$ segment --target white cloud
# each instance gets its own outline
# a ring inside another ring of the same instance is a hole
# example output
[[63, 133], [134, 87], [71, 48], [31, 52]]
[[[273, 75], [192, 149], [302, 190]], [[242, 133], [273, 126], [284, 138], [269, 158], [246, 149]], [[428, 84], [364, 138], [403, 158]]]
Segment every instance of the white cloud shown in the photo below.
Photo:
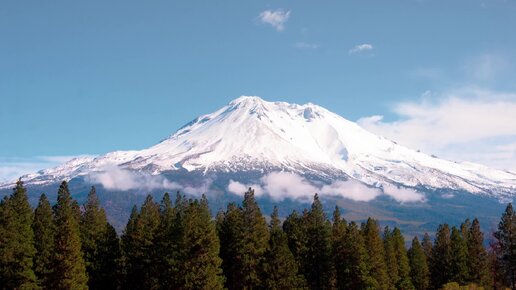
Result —
[[291, 11], [285, 11], [281, 9], [279, 9], [272, 11], [273, 10], [268, 10], [264, 11], [259, 14], [259, 18], [262, 23], [265, 23], [270, 25], [276, 29], [278, 31], [283, 31], [285, 28], [285, 24], [288, 20], [290, 16]]
[[384, 121], [382, 116], [377, 115], [359, 119], [358, 124], [370, 131], [385, 136], [413, 149], [420, 149], [427, 153], [454, 160], [478, 162], [503, 169], [516, 169], [516, 159], [515, 148], [512, 144], [516, 143], [516, 94], [510, 94], [470, 88], [452, 91], [436, 96], [427, 92], [420, 102], [406, 102], [398, 103], [394, 108], [394, 113], [398, 115], [398, 119], [391, 121]]
[[360, 44], [355, 46], [348, 51], [349, 54], [353, 54], [367, 51], [371, 51], [374, 49], [373, 45], [365, 43], [364, 44]]
[[46, 156], [26, 157], [22, 158], [4, 157], [0, 157], [0, 182], [8, 182], [13, 181], [18, 178], [24, 175], [37, 172], [37, 171], [54, 167], [64, 163], [72, 159], [76, 158], [85, 157], [91, 155], [80, 155], [78, 156]]
[[229, 181], [228, 188], [227, 188], [229, 192], [234, 194], [236, 195], [243, 196], [246, 191], [250, 188], [251, 188], [255, 191], [255, 195], [260, 197], [263, 193], [262, 187], [260, 185], [256, 184], [243, 184], [239, 182], [232, 180]]
[[399, 188], [389, 185], [384, 185], [383, 188], [371, 187], [354, 180], [343, 181], [339, 180], [330, 184], [322, 185], [313, 184], [303, 177], [295, 173], [283, 172], [273, 172], [266, 175], [261, 178], [259, 184], [245, 184], [232, 180], [229, 183], [227, 190], [234, 194], [242, 196], [245, 191], [250, 187], [255, 190], [256, 196], [261, 196], [266, 194], [271, 198], [277, 201], [281, 201], [285, 199], [293, 199], [304, 202], [310, 202], [314, 194], [318, 193], [322, 196], [342, 197], [356, 201], [361, 201], [365, 202], [370, 201], [384, 194], [389, 196], [399, 202], [420, 202], [425, 201], [424, 195], [408, 188]]
[[299, 42], [298, 42], [294, 44], [295, 47], [301, 49], [315, 49], [319, 48], [319, 45], [315, 43]]
[[102, 171], [92, 173], [87, 177], [89, 182], [101, 184], [105, 188], [109, 190], [118, 190], [122, 191], [133, 190], [153, 190], [157, 189], [178, 190], [191, 195], [199, 195], [208, 192], [211, 185], [212, 181], [208, 179], [204, 180], [201, 185], [196, 186], [181, 184], [176, 182], [172, 182], [160, 175], [151, 175], [146, 173], [127, 170], [114, 165], [103, 167]]

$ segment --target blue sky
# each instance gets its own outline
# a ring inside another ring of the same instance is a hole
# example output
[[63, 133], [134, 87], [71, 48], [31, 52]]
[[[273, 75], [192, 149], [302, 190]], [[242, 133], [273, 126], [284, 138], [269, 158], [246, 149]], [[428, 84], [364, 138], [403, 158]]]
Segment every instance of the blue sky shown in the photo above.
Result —
[[269, 100], [319, 104], [375, 132], [396, 140], [402, 144], [450, 159], [475, 161], [499, 168], [516, 170], [516, 0], [412, 1], [43, 1], [7, 1], [0, 2], [0, 176], [1, 181], [25, 172], [54, 165], [72, 156], [87, 154], [95, 155], [115, 150], [140, 149], [153, 145], [198, 115], [213, 111], [241, 95], [257, 95]]

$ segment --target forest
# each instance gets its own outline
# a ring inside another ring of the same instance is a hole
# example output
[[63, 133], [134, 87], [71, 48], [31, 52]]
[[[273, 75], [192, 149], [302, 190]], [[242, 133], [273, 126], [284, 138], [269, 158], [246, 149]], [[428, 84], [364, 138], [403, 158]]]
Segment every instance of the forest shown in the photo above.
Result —
[[276, 207], [269, 219], [263, 215], [251, 188], [245, 193], [241, 204], [229, 203], [226, 209], [212, 216], [206, 196], [196, 199], [188, 198], [178, 192], [174, 199], [166, 192], [161, 201], [156, 201], [149, 195], [139, 209], [135, 205], [126, 226], [120, 237], [109, 223], [93, 186], [84, 205], [80, 205], [73, 199], [66, 182], [61, 183], [55, 204], [42, 194], [35, 210], [31, 207], [22, 181], [18, 181], [11, 194], [0, 202], [0, 289], [272, 289], [450, 289], [515, 289], [516, 251], [516, 216], [510, 203], [502, 214], [497, 231], [493, 235], [485, 236], [477, 219], [467, 220], [456, 226], [440, 224], [434, 235], [426, 234], [421, 237], [405, 237], [398, 228], [381, 228], [377, 220], [370, 218], [360, 223], [344, 220], [337, 206], [330, 219], [316, 193], [310, 208], [299, 212], [294, 211], [282, 220]]

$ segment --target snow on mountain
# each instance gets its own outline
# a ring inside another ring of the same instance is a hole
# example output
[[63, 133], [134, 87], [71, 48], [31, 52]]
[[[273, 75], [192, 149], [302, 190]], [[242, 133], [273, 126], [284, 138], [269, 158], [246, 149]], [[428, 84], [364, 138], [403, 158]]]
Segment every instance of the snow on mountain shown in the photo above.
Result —
[[114, 168], [157, 176], [164, 172], [184, 169], [188, 171], [217, 172], [238, 172], [256, 170], [266, 173], [281, 171], [291, 172], [302, 176], [310, 174], [337, 180], [354, 180], [373, 187], [396, 186], [462, 190], [478, 194], [511, 199], [516, 193], [516, 173], [492, 169], [482, 165], [447, 161], [401, 146], [383, 137], [372, 134], [354, 123], [319, 106], [309, 103], [304, 105], [265, 101], [258, 97], [243, 96], [231, 102], [217, 111], [197, 118], [157, 145], [138, 151], [116, 151], [94, 158], [74, 159], [58, 167], [22, 177], [29, 184], [44, 184], [80, 176], [91, 176]]

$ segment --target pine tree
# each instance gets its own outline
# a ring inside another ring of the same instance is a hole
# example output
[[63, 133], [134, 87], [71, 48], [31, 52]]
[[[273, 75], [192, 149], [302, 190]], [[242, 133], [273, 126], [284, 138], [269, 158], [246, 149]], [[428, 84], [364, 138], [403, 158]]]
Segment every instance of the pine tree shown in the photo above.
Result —
[[[300, 273], [304, 273], [305, 265], [305, 259], [307, 251], [307, 234], [305, 220], [307, 219], [302, 217], [294, 210], [285, 220], [283, 224], [283, 230], [287, 236], [289, 248], [291, 251], [296, 261]], [[305, 216], [309, 215], [308, 214], [307, 210], [304, 215]]]
[[121, 272], [120, 265], [122, 255], [119, 238], [114, 227], [110, 224], [106, 222], [106, 230], [104, 235], [99, 244], [98, 251], [98, 256], [100, 257], [100, 261], [98, 265], [97, 286], [99, 287], [89, 289], [118, 289], [121, 281], [120, 272]]
[[369, 254], [368, 264], [370, 265], [370, 272], [371, 276], [376, 282], [374, 286], [375, 289], [390, 289], [392, 286], [389, 279], [387, 272], [387, 268], [385, 262], [385, 254], [384, 249], [383, 242], [380, 236], [378, 224], [376, 220], [369, 218], [363, 226], [363, 232], [366, 246], [366, 250]]
[[88, 285], [90, 289], [100, 289], [101, 283], [100, 278], [104, 273], [101, 272], [101, 266], [103, 257], [100, 254], [100, 248], [107, 234], [107, 219], [103, 208], [102, 209], [94, 187], [92, 187], [88, 195], [86, 204], [84, 206], [84, 212], [81, 217], [80, 225], [81, 231], [81, 236], [82, 250], [84, 254], [84, 258], [89, 279], [88, 280]]
[[127, 226], [123, 245], [126, 258], [126, 287], [134, 289], [151, 289], [158, 285], [158, 279], [156, 271], [156, 266], [154, 262], [154, 253], [155, 249], [154, 244], [156, 232], [158, 228], [160, 219], [159, 206], [153, 200], [152, 196], [148, 194], [141, 208], [140, 212], [135, 219], [132, 214]]
[[306, 250], [304, 274], [308, 284], [311, 289], [331, 289], [334, 287], [332, 257], [332, 249], [331, 238], [332, 240], [331, 226], [325, 214], [321, 203], [317, 194], [315, 194], [311, 208], [306, 218], [307, 249]]
[[472, 282], [487, 288], [490, 286], [491, 282], [489, 270], [489, 265], [488, 254], [484, 246], [484, 237], [482, 232], [481, 232], [479, 219], [475, 218], [471, 224], [468, 233], [468, 238], [467, 242], [468, 246], [468, 267], [470, 271], [470, 277]]
[[[169, 194], [165, 192], [160, 205], [160, 222], [155, 239], [156, 254], [155, 261], [156, 259], [157, 272], [159, 276], [159, 283], [164, 289], [166, 284], [171, 290], [179, 285], [178, 277], [179, 249], [179, 238], [182, 231], [181, 224], [177, 217], [184, 215], [183, 213], [177, 214], [175, 209], [172, 204]], [[177, 199], [178, 203], [183, 203], [183, 197], [177, 192]]]
[[250, 188], [244, 195], [244, 199], [242, 205], [243, 228], [244, 230], [242, 247], [240, 251], [242, 259], [242, 269], [245, 275], [241, 277], [244, 285], [247, 289], [251, 289], [259, 287], [263, 284], [260, 280], [260, 275], [262, 264], [263, 266], [264, 255], [267, 248], [269, 237], [268, 227], [254, 196], [254, 191]]
[[507, 284], [511, 286], [512, 289], [516, 289], [516, 215], [510, 202], [506, 208], [499, 223], [498, 230], [494, 235], [498, 242], [498, 259], [506, 278]]
[[432, 242], [429, 234], [427, 233], [425, 233], [421, 244], [427, 260], [429, 264], [430, 263], [431, 263], [433, 247], [433, 243]]
[[347, 228], [347, 232], [344, 238], [343, 247], [344, 252], [343, 255], [345, 258], [343, 261], [342, 270], [343, 274], [338, 282], [339, 289], [354, 289], [359, 290], [372, 289], [376, 289], [377, 281], [373, 279], [370, 274], [370, 266], [368, 263], [369, 257], [366, 249], [363, 235], [355, 222], [351, 222]]
[[79, 225], [74, 207], [74, 203], [69, 192], [67, 183], [63, 180], [58, 192], [57, 203], [54, 208], [54, 212], [56, 232], [54, 243], [53, 267], [52, 284], [52, 289], [88, 289], [87, 282], [87, 278], [85, 264], [81, 250], [81, 245]]
[[393, 233], [387, 225], [384, 230], [384, 238], [385, 258], [387, 269], [388, 274], [390, 279], [390, 283], [393, 289], [395, 289], [394, 285], [397, 285], [400, 279], [399, 273], [398, 262], [396, 252], [394, 246], [394, 242]]
[[466, 241], [463, 238], [460, 230], [455, 227], [452, 227], [450, 249], [451, 247], [451, 254], [450, 275], [451, 281], [456, 282], [462, 285], [466, 284], [468, 281], [469, 272], [468, 265], [468, 250]]
[[26, 191], [21, 180], [18, 181], [9, 198], [4, 199], [0, 207], [0, 289], [39, 289], [36, 281], [36, 277], [33, 270], [33, 259], [36, 252], [34, 245], [34, 235], [32, 227], [33, 219], [33, 213], [28, 200]]
[[222, 275], [221, 260], [218, 255], [219, 253], [219, 241], [216, 232], [215, 224], [211, 221], [211, 217], [206, 196], [203, 195], [201, 201], [195, 200], [190, 202], [185, 212], [183, 221], [184, 225], [180, 241], [180, 246], [182, 249], [182, 254], [179, 273], [180, 281], [178, 289], [186, 289], [190, 290], [199, 289], [211, 290], [222, 289], [224, 280]]
[[45, 289], [51, 289], [50, 278], [52, 275], [52, 258], [54, 251], [54, 229], [52, 208], [45, 194], [41, 194], [36, 210], [35, 208], [34, 220], [32, 226], [34, 233], [34, 235], [36, 254], [34, 258], [34, 271], [40, 285]]
[[244, 276], [242, 265], [242, 258], [240, 253], [242, 246], [244, 229], [244, 225], [242, 209], [234, 203], [229, 203], [225, 212], [218, 215], [217, 222], [217, 229], [219, 236], [221, 247], [220, 252], [220, 256], [222, 259], [222, 264], [223, 272], [226, 278], [225, 286], [229, 289], [243, 289], [244, 286], [240, 277]]
[[450, 230], [448, 224], [439, 225], [436, 235], [434, 246], [432, 250], [432, 257], [430, 262], [431, 276], [432, 285], [437, 288], [451, 281], [452, 275], [451, 266], [452, 260]]
[[302, 289], [306, 283], [303, 276], [299, 275], [297, 264], [288, 246], [288, 242], [286, 234], [282, 230], [277, 207], [274, 207], [269, 227], [270, 231], [269, 245], [265, 255], [264, 276], [263, 280], [265, 289], [277, 290], [286, 289]]
[[347, 223], [342, 217], [338, 206], [336, 206], [333, 214], [332, 237], [333, 258], [334, 260], [335, 273], [336, 289], [346, 289], [346, 285], [344, 283], [346, 274], [345, 270], [345, 265], [347, 257], [345, 246], [345, 240], [347, 232]]
[[419, 242], [418, 238], [414, 237], [411, 248], [408, 253], [410, 263], [410, 267], [411, 271], [410, 274], [412, 282], [416, 290], [425, 290], [429, 288], [430, 276], [427, 259], [423, 248]]
[[396, 257], [398, 273], [398, 279], [395, 284], [396, 288], [406, 290], [414, 289], [414, 286], [411, 280], [410, 275], [410, 264], [408, 259], [407, 252], [405, 246], [405, 241], [403, 236], [399, 228], [394, 228], [392, 234], [393, 246]]

